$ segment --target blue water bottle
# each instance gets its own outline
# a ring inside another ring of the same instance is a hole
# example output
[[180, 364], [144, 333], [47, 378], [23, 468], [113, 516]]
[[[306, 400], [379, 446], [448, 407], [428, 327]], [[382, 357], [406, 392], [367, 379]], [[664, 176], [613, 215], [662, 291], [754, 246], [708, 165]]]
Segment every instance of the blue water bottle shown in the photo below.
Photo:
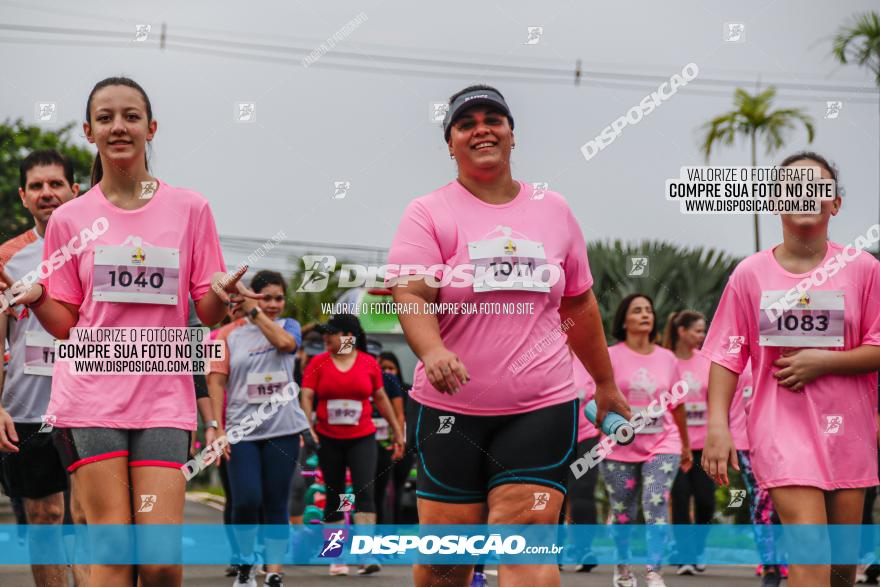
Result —
[[[602, 424], [601, 431], [607, 436], [614, 436], [619, 445], [628, 445], [635, 439], [635, 432], [629, 421], [628, 421], [618, 413], [609, 411], [606, 416]], [[596, 425], [597, 409], [597, 405], [594, 398], [584, 406], [583, 411], [585, 416], [592, 424]]]

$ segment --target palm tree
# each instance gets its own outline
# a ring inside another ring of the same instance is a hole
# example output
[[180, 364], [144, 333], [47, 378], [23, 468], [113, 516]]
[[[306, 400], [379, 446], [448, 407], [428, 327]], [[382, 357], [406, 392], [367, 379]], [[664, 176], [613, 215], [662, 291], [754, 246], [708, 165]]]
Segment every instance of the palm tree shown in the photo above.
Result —
[[[654, 300], [654, 309], [659, 329], [665, 326], [666, 317], [672, 312], [684, 309], [693, 309], [701, 312], [710, 319], [717, 305], [730, 274], [740, 260], [718, 250], [699, 247], [691, 249], [668, 243], [653, 241], [631, 244], [615, 241], [610, 243], [592, 242], [588, 244], [590, 267], [594, 280], [594, 289], [608, 340], [612, 341], [610, 334], [612, 321], [619, 301], [631, 293], [638, 292], [650, 295]], [[630, 257], [647, 257], [649, 262], [646, 277], [630, 277], [628, 263]]]
[[841, 64], [855, 63], [861, 66], [866, 67], [875, 75], [875, 82], [880, 88], [880, 16], [875, 12], [869, 12], [855, 16], [850, 26], [842, 27], [834, 39], [833, 54]]
[[[734, 110], [717, 116], [704, 125], [706, 132], [702, 150], [708, 163], [712, 150], [716, 145], [732, 145], [739, 136], [749, 138], [751, 150], [751, 166], [757, 166], [757, 144], [760, 137], [764, 145], [768, 156], [784, 146], [784, 133], [801, 122], [807, 132], [808, 142], [812, 142], [814, 135], [812, 120], [802, 109], [795, 108], [771, 110], [772, 102], [777, 93], [774, 86], [754, 95], [738, 87], [734, 93]], [[758, 213], [754, 217], [755, 251], [760, 251], [760, 243]]]

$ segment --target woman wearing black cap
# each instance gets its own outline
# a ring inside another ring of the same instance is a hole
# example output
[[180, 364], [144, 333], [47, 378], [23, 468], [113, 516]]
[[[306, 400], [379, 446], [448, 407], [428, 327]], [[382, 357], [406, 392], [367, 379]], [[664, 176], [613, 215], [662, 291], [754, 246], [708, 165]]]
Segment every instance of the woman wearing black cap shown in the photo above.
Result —
[[[366, 339], [358, 318], [348, 314], [332, 315], [328, 322], [317, 327], [323, 333], [326, 352], [313, 358], [305, 368], [301, 393], [301, 405], [310, 423], [313, 411], [317, 414], [310, 432], [318, 446], [319, 463], [327, 488], [324, 515], [324, 522], [339, 522], [343, 517], [341, 499], [345, 493], [345, 467], [350, 469], [354, 496], [355, 524], [376, 524], [374, 481], [376, 476], [377, 446], [370, 402], [371, 397], [379, 412], [388, 422], [391, 429], [394, 449], [392, 457], [395, 461], [402, 456], [404, 447], [403, 432], [383, 387], [382, 372], [376, 360], [366, 352]], [[361, 567], [359, 575], [380, 571], [380, 565], [373, 563]], [[330, 565], [330, 574], [348, 574], [348, 568], [344, 565]], [[314, 401], [317, 395], [317, 406], [315, 410]]]
[[[458, 179], [408, 205], [389, 253], [389, 265], [401, 267], [397, 280], [391, 274], [395, 302], [411, 309], [398, 315], [408, 342], [419, 359], [407, 413], [407, 429], [417, 454], [419, 518], [421, 524], [557, 524], [571, 461], [575, 458], [578, 402], [567, 341], [595, 380], [600, 422], [610, 408], [628, 418], [630, 410], [614, 382], [581, 230], [562, 195], [548, 191], [535, 192], [531, 185], [511, 178], [510, 155], [515, 143], [513, 117], [501, 93], [488, 86], [472, 86], [452, 95], [443, 128], [450, 155], [458, 164]], [[559, 585], [558, 567], [554, 565], [500, 566], [500, 584]], [[472, 566], [415, 566], [415, 585], [468, 585]], [[450, 312], [435, 315], [418, 309], [434, 303], [452, 304]]]

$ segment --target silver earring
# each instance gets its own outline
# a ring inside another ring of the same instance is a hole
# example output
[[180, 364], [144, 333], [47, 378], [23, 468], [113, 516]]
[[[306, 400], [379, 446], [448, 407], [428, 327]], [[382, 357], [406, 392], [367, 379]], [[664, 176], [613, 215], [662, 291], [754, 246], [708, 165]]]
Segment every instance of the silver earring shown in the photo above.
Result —
[[450, 159], [455, 159], [455, 157], [453, 153], [450, 153]]

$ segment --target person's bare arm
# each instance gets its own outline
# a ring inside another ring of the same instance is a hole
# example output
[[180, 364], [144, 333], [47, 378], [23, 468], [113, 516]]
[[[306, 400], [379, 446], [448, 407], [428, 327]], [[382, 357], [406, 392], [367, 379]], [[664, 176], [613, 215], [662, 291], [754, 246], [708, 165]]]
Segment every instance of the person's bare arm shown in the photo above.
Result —
[[[215, 438], [220, 438], [226, 435], [223, 423], [224, 405], [224, 390], [228, 380], [228, 374], [216, 372], [211, 372], [206, 375], [208, 389], [211, 407], [210, 419], [216, 419], [218, 422], [218, 427], [215, 434]], [[227, 460], [231, 457], [231, 449], [227, 443], [224, 448], [224, 455]], [[221, 458], [217, 458], [215, 463], [219, 466]], [[203, 421], [206, 415], [203, 412]]]
[[[470, 379], [463, 363], [457, 355], [446, 348], [440, 335], [439, 323], [436, 316], [420, 312], [403, 312], [398, 315], [407, 342], [418, 358], [422, 361], [428, 381], [439, 391], [454, 394]], [[392, 287], [393, 300], [399, 304], [416, 304], [419, 309], [435, 301], [437, 296], [437, 289], [428, 285], [423, 277], [408, 277], [405, 285], [399, 284]]]
[[880, 346], [862, 345], [846, 351], [834, 351], [819, 349], [803, 349], [786, 352], [774, 362], [774, 366], [781, 368], [774, 374], [780, 385], [795, 391], [803, 389], [805, 385], [826, 374], [849, 375], [857, 375], [874, 372], [880, 369]]
[[678, 429], [681, 441], [682, 447], [681, 451], [682, 455], [680, 466], [683, 472], [688, 472], [693, 465], [693, 460], [692, 453], [690, 448], [685, 404], [680, 404], [672, 410], [673, 418]]
[[597, 421], [600, 425], [608, 411], [614, 411], [628, 420], [633, 416], [626, 400], [618, 388], [615, 382], [602, 322], [595, 296], [591, 289], [577, 296], [563, 297], [560, 307], [561, 324], [568, 337], [568, 343], [596, 383]]
[[400, 422], [397, 417], [384, 389], [380, 388], [373, 393], [373, 400], [375, 405], [381, 416], [387, 420], [391, 429], [393, 434], [394, 450], [392, 457], [393, 460], [399, 460], [403, 455], [404, 444], [405, 444], [401, 420]]
[[710, 370], [708, 390], [708, 412], [707, 435], [702, 457], [702, 466], [708, 476], [721, 486], [729, 483], [727, 469], [728, 463], [732, 463], [735, 469], [739, 471], [739, 465], [729, 426], [729, 412], [738, 381], [738, 374], [714, 362]]

